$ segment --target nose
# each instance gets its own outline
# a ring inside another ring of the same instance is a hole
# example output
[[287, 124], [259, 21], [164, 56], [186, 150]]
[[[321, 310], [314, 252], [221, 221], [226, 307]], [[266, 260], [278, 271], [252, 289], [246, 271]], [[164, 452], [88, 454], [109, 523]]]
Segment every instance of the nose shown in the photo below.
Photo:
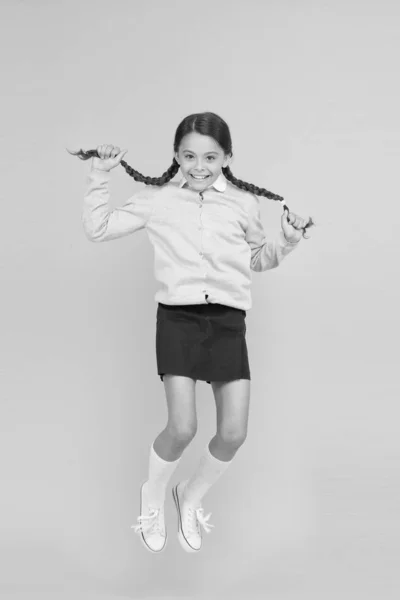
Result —
[[199, 158], [196, 162], [196, 168], [195, 166], [196, 172], [196, 173], [201, 174], [203, 171], [203, 167], [202, 163], [200, 159]]

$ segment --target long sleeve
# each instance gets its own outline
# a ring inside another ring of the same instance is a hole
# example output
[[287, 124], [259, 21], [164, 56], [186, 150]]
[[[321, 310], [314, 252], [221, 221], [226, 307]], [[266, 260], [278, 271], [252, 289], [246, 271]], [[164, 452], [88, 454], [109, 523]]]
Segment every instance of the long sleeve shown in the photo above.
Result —
[[298, 243], [291, 243], [287, 241], [282, 231], [280, 232], [277, 240], [271, 241], [267, 241], [265, 235], [260, 216], [260, 204], [257, 196], [252, 195], [253, 201], [251, 203], [248, 215], [248, 228], [246, 234], [246, 240], [251, 249], [251, 269], [256, 272], [260, 272], [278, 267], [284, 258], [294, 250], [298, 245]]
[[109, 211], [109, 190], [110, 172], [92, 168], [87, 176], [82, 215], [82, 223], [86, 236], [90, 241], [99, 242], [121, 238], [144, 228], [153, 210], [154, 192], [154, 186], [148, 186], [136, 193], [121, 207]]

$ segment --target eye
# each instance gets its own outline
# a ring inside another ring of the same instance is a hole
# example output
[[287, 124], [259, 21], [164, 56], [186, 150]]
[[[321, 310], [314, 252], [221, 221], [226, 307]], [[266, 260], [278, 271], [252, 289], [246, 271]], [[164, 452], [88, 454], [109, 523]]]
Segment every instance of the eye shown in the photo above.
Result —
[[[185, 157], [184, 158], [186, 159], [190, 159], [194, 156], [190, 154], [187, 154], [183, 156]], [[215, 156], [209, 156], [206, 158], [213, 160], [217, 159], [216, 158]]]

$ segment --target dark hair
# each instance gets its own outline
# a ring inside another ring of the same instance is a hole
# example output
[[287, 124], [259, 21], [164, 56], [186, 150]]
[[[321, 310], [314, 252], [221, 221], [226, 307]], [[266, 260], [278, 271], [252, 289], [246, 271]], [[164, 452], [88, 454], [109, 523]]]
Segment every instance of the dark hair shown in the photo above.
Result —
[[[223, 150], [226, 156], [232, 156], [232, 142], [229, 128], [226, 122], [220, 117], [214, 113], [210, 112], [205, 112], [201, 113], [197, 113], [187, 116], [179, 125], [176, 131], [174, 141], [174, 152], [178, 153], [180, 144], [183, 138], [188, 134], [195, 132], [213, 138]], [[174, 156], [172, 164], [160, 177], [154, 178], [145, 176], [135, 170], [122, 159], [120, 163], [125, 169], [127, 173], [137, 181], [149, 185], [162, 186], [171, 180], [176, 174], [180, 167]], [[283, 201], [283, 197], [275, 194], [265, 189], [243, 181], [235, 177], [229, 167], [222, 167], [222, 171], [227, 180], [240, 189], [250, 192], [258, 196], [264, 196], [272, 200]], [[98, 157], [97, 150], [93, 150], [73, 152], [67, 150], [72, 154], [76, 155], [83, 160], [87, 160], [92, 157]], [[307, 228], [315, 224], [311, 217], [304, 228], [303, 238]], [[289, 212], [287, 205], [283, 204], [284, 208]]]

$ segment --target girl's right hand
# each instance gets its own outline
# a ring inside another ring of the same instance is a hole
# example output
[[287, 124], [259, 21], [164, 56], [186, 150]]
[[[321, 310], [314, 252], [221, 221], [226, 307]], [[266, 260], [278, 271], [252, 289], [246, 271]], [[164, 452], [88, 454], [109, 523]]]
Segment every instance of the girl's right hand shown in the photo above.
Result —
[[100, 158], [93, 157], [92, 168], [101, 170], [108, 171], [119, 165], [124, 156], [128, 151], [127, 149], [121, 151], [119, 147], [115, 147], [111, 145], [101, 145], [96, 148], [98, 154]]

